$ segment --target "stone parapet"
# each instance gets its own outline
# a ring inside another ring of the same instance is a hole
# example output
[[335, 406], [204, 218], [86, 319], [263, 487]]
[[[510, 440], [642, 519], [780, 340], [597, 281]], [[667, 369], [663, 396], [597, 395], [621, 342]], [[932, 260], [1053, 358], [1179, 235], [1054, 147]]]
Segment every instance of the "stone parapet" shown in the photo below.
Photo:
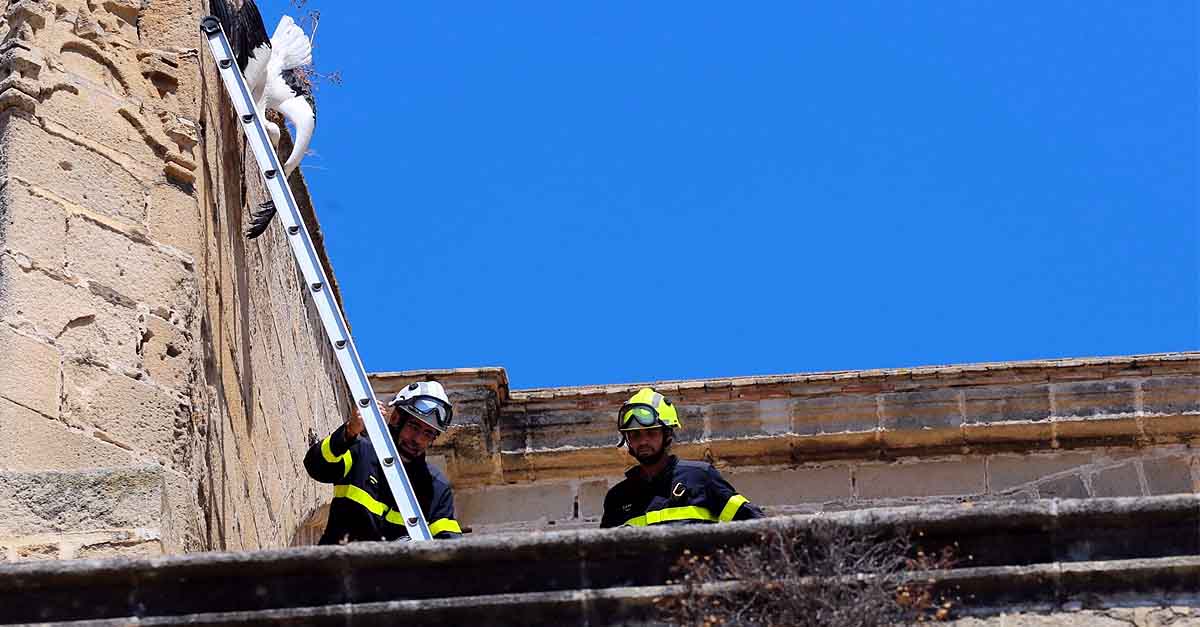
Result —
[[875, 509], [718, 525], [557, 532], [427, 543], [363, 543], [341, 546], [169, 557], [0, 565], [0, 616], [3, 621], [135, 620], [140, 624], [251, 624], [285, 620], [315, 624], [381, 624], [402, 619], [451, 624], [638, 624], [653, 617], [653, 600], [684, 592], [669, 582], [673, 566], [684, 551], [698, 552], [757, 543], [768, 530], [801, 533], [817, 525], [841, 527], [855, 532], [887, 535], [903, 529], [919, 538], [919, 546], [930, 553], [954, 543], [962, 560], [955, 568], [916, 575], [957, 590], [966, 611], [985, 614], [1011, 608], [1062, 609], [1084, 598], [1093, 609], [1121, 600], [1183, 601], [1195, 598], [1200, 568], [1200, 496], [1176, 496], [1135, 499], [1043, 500], [1022, 504], [949, 505]]
[[648, 384], [674, 400], [684, 425], [674, 449], [681, 457], [712, 461], [743, 493], [775, 513], [842, 509], [900, 502], [1068, 497], [1136, 496], [1200, 492], [1200, 461], [1195, 446], [1200, 434], [1200, 352], [1101, 358], [1051, 360], [525, 390], [508, 390], [503, 369], [487, 369], [375, 374], [376, 392], [389, 398], [400, 383], [430, 377], [446, 381], [452, 401], [464, 404], [463, 420], [435, 448], [433, 456], [452, 476], [463, 522], [481, 531], [587, 526], [598, 522], [603, 495], [632, 462], [624, 451], [616, 448], [615, 411], [628, 396]]

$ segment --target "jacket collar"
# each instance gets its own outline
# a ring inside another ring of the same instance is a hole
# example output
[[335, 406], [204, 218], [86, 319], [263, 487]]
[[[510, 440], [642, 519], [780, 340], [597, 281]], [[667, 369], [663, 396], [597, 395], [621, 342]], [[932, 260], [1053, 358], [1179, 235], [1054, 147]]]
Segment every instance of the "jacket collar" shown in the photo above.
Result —
[[[673, 476], [675, 468], [678, 462], [678, 457], [674, 455], [669, 455], [667, 463], [661, 472], [650, 480], [651, 483], [655, 483], [660, 482]], [[627, 478], [645, 481], [642, 477], [641, 472], [641, 465], [639, 464], [627, 470], [625, 474]]]

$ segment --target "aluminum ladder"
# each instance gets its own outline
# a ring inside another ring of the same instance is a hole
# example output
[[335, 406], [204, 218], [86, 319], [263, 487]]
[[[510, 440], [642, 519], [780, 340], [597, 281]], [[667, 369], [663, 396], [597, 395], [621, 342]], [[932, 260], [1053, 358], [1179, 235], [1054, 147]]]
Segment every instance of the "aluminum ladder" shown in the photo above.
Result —
[[367, 375], [342, 314], [335, 300], [307, 229], [303, 221], [267, 133], [253, 101], [244, 76], [236, 64], [230, 44], [218, 20], [211, 15], [201, 20], [201, 30], [206, 39], [226, 90], [229, 95], [264, 178], [266, 188], [277, 209], [277, 214], [285, 229], [286, 237], [320, 317], [328, 339], [333, 347], [340, 370], [363, 417], [368, 435], [382, 466], [386, 480], [412, 540], [428, 540], [432, 537], [404, 468], [382, 412], [370, 387]]

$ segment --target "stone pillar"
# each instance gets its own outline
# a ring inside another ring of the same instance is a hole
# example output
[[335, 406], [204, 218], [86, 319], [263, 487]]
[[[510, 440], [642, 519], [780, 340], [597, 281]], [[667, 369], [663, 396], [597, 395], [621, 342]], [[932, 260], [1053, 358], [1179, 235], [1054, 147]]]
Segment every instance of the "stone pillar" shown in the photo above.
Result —
[[141, 1], [132, 0], [84, 1], [13, 0], [6, 3], [0, 28], [0, 411], [0, 506], [7, 512], [0, 525], [0, 552], [9, 558], [144, 554], [201, 547], [195, 491], [189, 486], [190, 454], [181, 435], [191, 429], [190, 359], [197, 312], [195, 241], [200, 212], [195, 191], [198, 135], [195, 82], [196, 54], [176, 33], [140, 28]]
[[297, 283], [296, 269], [277, 226], [254, 244], [241, 239], [243, 209], [265, 198], [197, 27], [208, 3], [201, 0], [4, 0], [0, 33], [0, 512], [0, 560], [286, 546], [328, 494], [304, 476], [300, 461], [312, 438], [343, 420], [347, 406], [327, 341]]

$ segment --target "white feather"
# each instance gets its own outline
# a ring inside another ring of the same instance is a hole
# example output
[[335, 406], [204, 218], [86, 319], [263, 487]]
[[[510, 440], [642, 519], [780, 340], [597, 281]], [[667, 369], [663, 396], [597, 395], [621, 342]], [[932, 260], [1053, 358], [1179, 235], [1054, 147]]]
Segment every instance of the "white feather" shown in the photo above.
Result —
[[311, 51], [311, 44], [301, 28], [294, 21], [290, 16], [284, 14], [271, 38], [272, 53], [270, 61], [275, 73], [311, 64], [312, 60]]
[[261, 45], [249, 53], [244, 75], [253, 99], [257, 102], [261, 100], [263, 90], [265, 85], [271, 57], [273, 56], [271, 46]]

